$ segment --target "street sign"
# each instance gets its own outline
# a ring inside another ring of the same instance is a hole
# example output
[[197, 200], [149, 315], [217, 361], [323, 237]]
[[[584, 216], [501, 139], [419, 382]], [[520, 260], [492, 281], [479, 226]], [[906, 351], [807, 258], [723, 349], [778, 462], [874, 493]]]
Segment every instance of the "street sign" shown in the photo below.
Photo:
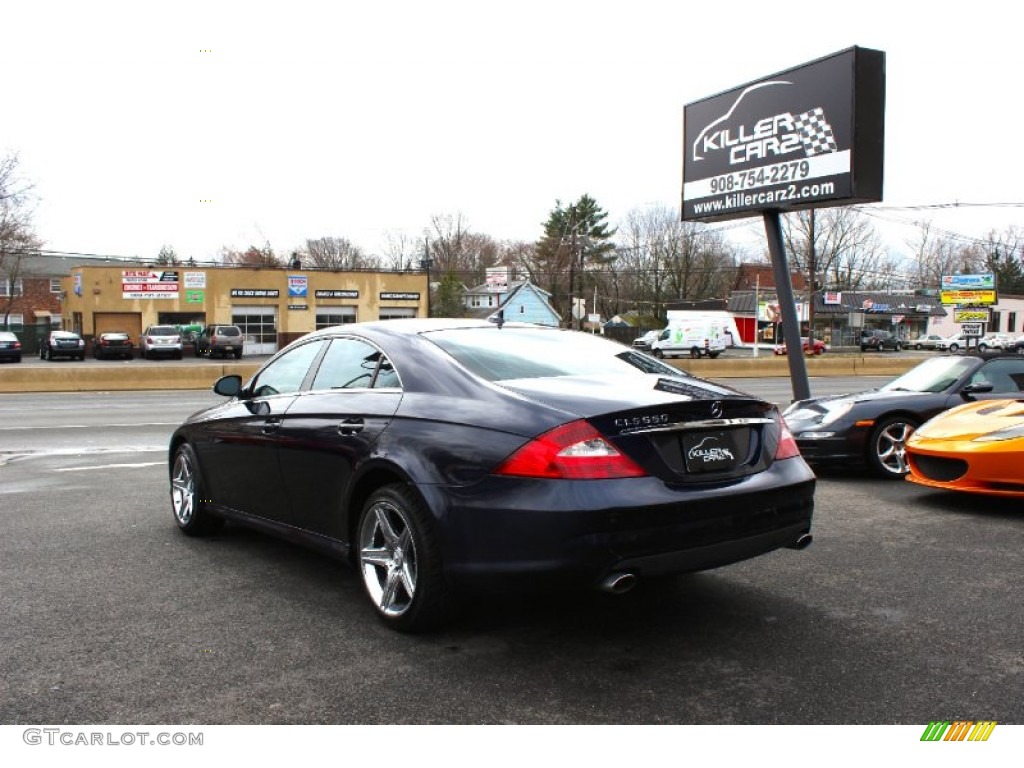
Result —
[[981, 338], [984, 334], [985, 323], [980, 323], [973, 322], [962, 324], [961, 331], [962, 335], [967, 338]]

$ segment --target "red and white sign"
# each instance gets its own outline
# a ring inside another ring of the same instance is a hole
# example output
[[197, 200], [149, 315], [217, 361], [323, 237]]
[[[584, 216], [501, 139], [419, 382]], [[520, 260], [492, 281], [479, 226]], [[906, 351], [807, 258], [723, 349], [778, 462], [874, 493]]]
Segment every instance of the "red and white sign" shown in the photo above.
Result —
[[123, 270], [122, 275], [122, 298], [128, 300], [163, 299], [178, 299], [180, 290], [179, 275], [178, 271], [172, 270], [165, 271], [145, 270]]

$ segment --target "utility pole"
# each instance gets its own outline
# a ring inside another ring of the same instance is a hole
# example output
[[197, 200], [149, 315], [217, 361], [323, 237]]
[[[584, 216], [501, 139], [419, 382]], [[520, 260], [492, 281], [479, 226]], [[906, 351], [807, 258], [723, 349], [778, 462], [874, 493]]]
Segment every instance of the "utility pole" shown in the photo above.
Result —
[[808, 348], [813, 351], [814, 347], [815, 296], [816, 257], [815, 242], [815, 208], [810, 208], [810, 232], [808, 240], [808, 259], [810, 284], [809, 289], [808, 312]]

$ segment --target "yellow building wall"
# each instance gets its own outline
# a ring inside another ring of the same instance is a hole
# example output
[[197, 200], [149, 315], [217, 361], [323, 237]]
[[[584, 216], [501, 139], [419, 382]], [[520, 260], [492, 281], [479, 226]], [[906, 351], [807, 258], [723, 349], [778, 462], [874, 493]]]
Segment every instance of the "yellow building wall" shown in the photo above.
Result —
[[[157, 267], [120, 263], [109, 267], [86, 266], [73, 268], [71, 276], [63, 280], [62, 318], [65, 328], [74, 329], [76, 314], [81, 316], [80, 332], [87, 336], [95, 334], [94, 315], [109, 313], [136, 313], [141, 315], [141, 328], [160, 322], [161, 313], [193, 314], [198, 321], [230, 325], [233, 306], [276, 306], [279, 334], [287, 340], [315, 329], [317, 308], [355, 307], [357, 321], [378, 320], [382, 310], [393, 308], [412, 309], [416, 317], [427, 317], [427, 278], [425, 273], [381, 272], [332, 272], [315, 270], [259, 269], [232, 267]], [[339, 297], [340, 291], [355, 292], [355, 296]], [[304, 286], [306, 296], [297, 295]]]

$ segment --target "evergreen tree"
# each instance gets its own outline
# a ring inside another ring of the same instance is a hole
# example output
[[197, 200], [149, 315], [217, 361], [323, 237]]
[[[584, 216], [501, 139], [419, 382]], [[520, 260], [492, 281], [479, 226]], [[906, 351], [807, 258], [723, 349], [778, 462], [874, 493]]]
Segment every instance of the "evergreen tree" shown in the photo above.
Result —
[[571, 317], [571, 297], [579, 298], [594, 283], [586, 277], [588, 267], [605, 268], [615, 257], [615, 245], [611, 240], [617, 231], [607, 225], [608, 215], [591, 196], [584, 194], [574, 203], [564, 207], [559, 200], [544, 224], [544, 232], [526, 266], [532, 281], [550, 292], [554, 306], [568, 322]]

